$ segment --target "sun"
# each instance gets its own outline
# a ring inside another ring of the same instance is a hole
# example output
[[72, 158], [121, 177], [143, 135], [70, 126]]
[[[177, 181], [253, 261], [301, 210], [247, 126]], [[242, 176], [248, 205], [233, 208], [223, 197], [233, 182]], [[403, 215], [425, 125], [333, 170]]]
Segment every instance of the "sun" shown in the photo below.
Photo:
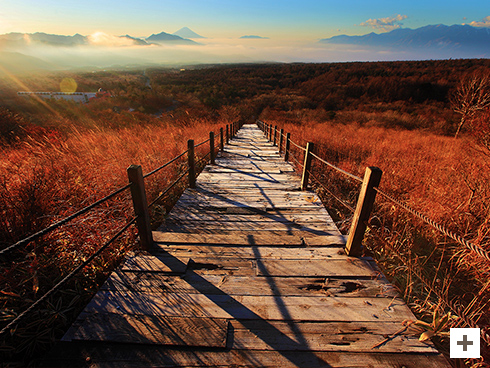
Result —
[[60, 86], [60, 88], [61, 92], [72, 93], [76, 92], [78, 87], [77, 82], [72, 78], [65, 78], [61, 81]]

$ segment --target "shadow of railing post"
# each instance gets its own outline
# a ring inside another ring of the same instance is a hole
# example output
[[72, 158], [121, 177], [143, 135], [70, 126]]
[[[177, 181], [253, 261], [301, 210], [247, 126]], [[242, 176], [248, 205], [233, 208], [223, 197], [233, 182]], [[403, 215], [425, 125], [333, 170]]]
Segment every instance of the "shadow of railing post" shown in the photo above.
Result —
[[376, 167], [367, 167], [365, 173], [355, 212], [353, 218], [346, 245], [346, 253], [350, 256], [359, 257], [362, 253], [362, 243], [366, 228], [366, 223], [369, 219], [372, 210], [376, 195], [376, 189], [379, 185], [383, 171]]
[[131, 184], [130, 190], [135, 214], [137, 217], [136, 221], [140, 242], [141, 248], [149, 251], [153, 243], [152, 233], [149, 213], [147, 199], [141, 165], [131, 165], [127, 170], [129, 180]]

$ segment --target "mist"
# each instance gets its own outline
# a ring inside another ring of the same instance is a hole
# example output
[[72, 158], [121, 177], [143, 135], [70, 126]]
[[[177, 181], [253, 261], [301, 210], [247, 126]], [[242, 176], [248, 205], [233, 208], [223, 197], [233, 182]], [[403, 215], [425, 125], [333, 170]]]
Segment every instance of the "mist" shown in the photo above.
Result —
[[67, 46], [56, 46], [33, 42], [25, 37], [15, 45], [3, 45], [0, 49], [0, 70], [14, 73], [41, 70], [58, 70], [127, 67], [167, 65], [174, 66], [196, 64], [257, 62], [332, 62], [355, 61], [382, 61], [443, 59], [456, 57], [453, 52], [441, 50], [393, 50], [356, 45], [324, 44], [315, 41], [308, 43], [298, 41], [265, 39], [238, 39], [234, 38], [204, 39], [193, 45], [179, 45], [170, 43], [140, 45], [137, 40], [126, 36], [120, 37], [98, 32], [87, 37], [88, 43], [83, 45]]

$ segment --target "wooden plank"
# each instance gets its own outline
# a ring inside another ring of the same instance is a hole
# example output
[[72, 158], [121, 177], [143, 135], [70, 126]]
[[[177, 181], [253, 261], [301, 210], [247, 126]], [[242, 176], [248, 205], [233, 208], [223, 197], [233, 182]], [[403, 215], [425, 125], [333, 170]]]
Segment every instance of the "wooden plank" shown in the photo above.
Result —
[[346, 259], [344, 248], [340, 246], [322, 247], [279, 247], [257, 246], [237, 246], [201, 245], [173, 244], [175, 245], [160, 245], [154, 250], [154, 254], [159, 257], [167, 255], [175, 256], [180, 258], [191, 257], [204, 257], [208, 256], [219, 257], [232, 257], [244, 259], [287, 259], [291, 260], [324, 259]]
[[290, 232], [294, 231], [309, 232], [318, 235], [328, 235], [332, 233], [338, 232], [337, 228], [333, 225], [326, 223], [313, 223], [306, 226], [295, 222], [276, 222], [272, 221], [266, 222], [262, 221], [258, 222], [251, 221], [235, 222], [223, 222], [191, 220], [170, 220], [164, 222], [164, 229], [167, 231], [190, 231], [194, 232], [225, 231], [281, 231], [279, 230]]
[[173, 232], [154, 231], [153, 236], [155, 244], [201, 244], [240, 245], [257, 245], [280, 246], [298, 246], [303, 245], [320, 246], [345, 245], [345, 238], [341, 235], [336, 235], [303, 237], [295, 235], [273, 234], [269, 232], [236, 233], [208, 234], [204, 233], [196, 234]]
[[418, 335], [411, 331], [404, 331], [378, 347], [373, 349], [375, 345], [385, 340], [386, 336], [392, 335], [404, 327], [401, 322], [295, 322], [293, 329], [291, 323], [279, 321], [249, 321], [245, 323], [233, 320], [230, 327], [228, 348], [236, 349], [294, 351], [340, 351], [366, 353], [372, 352], [407, 353], [438, 353], [431, 342], [423, 343], [418, 340]]
[[179, 274], [185, 273], [189, 257], [184, 257], [179, 259], [175, 257], [157, 257], [153, 255], [139, 254], [127, 258], [121, 267], [121, 271], [126, 271], [157, 272]]
[[347, 278], [338, 279], [334, 278], [305, 278], [297, 277], [279, 278], [240, 276], [228, 275], [224, 276], [216, 275], [202, 275], [188, 274], [183, 277], [154, 273], [146, 273], [114, 272], [102, 286], [100, 290], [107, 290], [124, 292], [131, 291], [137, 291], [151, 293], [201, 293], [207, 295], [226, 293], [230, 295], [289, 296], [316, 296], [320, 295], [346, 297], [394, 297], [398, 295], [396, 289], [386, 281], [378, 280]]
[[87, 316], [84, 322], [74, 334], [73, 340], [115, 342], [137, 344], [153, 344], [179, 346], [218, 347], [226, 347], [228, 321], [224, 319], [210, 318], [188, 318], [138, 315], [110, 314], [96, 313]]
[[301, 351], [264, 351], [248, 350], [214, 351], [207, 349], [179, 349], [156, 345], [141, 345], [136, 349], [130, 345], [113, 343], [95, 344], [65, 344], [61, 345], [58, 351], [50, 353], [44, 360], [44, 366], [73, 367], [87, 367], [88, 362], [92, 367], [109, 368], [170, 367], [179, 367], [249, 368], [253, 367], [272, 368], [294, 368], [298, 367], [319, 368], [364, 368], [368, 367], [385, 368], [398, 368], [402, 367], [411, 368], [450, 368], [451, 366], [441, 354], [410, 354], [370, 352], [360, 354], [356, 352], [323, 352]]
[[328, 224], [335, 225], [332, 219], [325, 215], [319, 213], [317, 217], [314, 211], [305, 214], [301, 214], [288, 212], [278, 213], [262, 211], [254, 211], [247, 208], [240, 208], [237, 210], [227, 210], [222, 212], [209, 210], [203, 212], [195, 211], [184, 212], [179, 210], [174, 213], [170, 213], [166, 220], [167, 221], [175, 221], [179, 220], [190, 221], [202, 221], [225, 222], [252, 222], [275, 223], [294, 223], [306, 225], [311, 224]]
[[131, 292], [99, 291], [87, 306], [84, 312], [91, 313], [113, 313], [128, 314], [161, 315], [171, 317], [201, 317], [235, 319], [301, 320], [314, 321], [401, 321], [415, 318], [410, 310], [401, 299], [383, 298], [360, 298], [313, 296], [308, 297], [286, 296], [252, 296], [244, 295], [232, 296], [224, 294], [213, 295], [168, 293], [157, 294], [149, 293]]
[[292, 260], [272, 260], [266, 259], [257, 261], [257, 276], [264, 276], [312, 276], [336, 277], [341, 276], [373, 277], [376, 276], [376, 272], [371, 268], [368, 262], [358, 259], [348, 258], [346, 259], [332, 259]]

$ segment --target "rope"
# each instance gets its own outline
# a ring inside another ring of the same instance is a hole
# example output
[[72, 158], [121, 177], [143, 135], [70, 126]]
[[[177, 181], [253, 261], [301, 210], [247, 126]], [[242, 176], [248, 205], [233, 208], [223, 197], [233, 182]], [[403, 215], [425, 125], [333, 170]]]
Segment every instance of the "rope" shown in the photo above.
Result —
[[290, 150], [289, 155], [296, 163], [298, 165], [301, 167], [303, 167], [303, 165], [291, 152]]
[[341, 169], [334, 165], [326, 161], [315, 154], [313, 153], [310, 154], [321, 162], [325, 164], [343, 174], [357, 181], [362, 183], [363, 181], [363, 179], [348, 172], [342, 169]]
[[[454, 306], [452, 302], [447, 300], [438, 290], [434, 289], [429, 281], [423, 276], [412, 268], [408, 268], [427, 288], [431, 292], [439, 298], [444, 304], [464, 321], [467, 325], [472, 327], [476, 327], [477, 325], [467, 318], [461, 309]], [[365, 222], [366, 226], [372, 231], [373, 235], [387, 247], [392, 252], [395, 257], [399, 259], [401, 263], [406, 264], [406, 262], [385, 238], [380, 234], [378, 230], [373, 227], [369, 222]]]
[[423, 214], [403, 203], [393, 198], [379, 189], [380, 188], [374, 188], [374, 190], [385, 198], [401, 207], [410, 213], [414, 215], [452, 239], [461, 245], [462, 245], [469, 249], [488, 261], [490, 261], [490, 255], [488, 251], [484, 249], [479, 246], [469, 242], [460, 236], [450, 231], [441, 225], [437, 223]]
[[303, 147], [297, 144], [293, 141], [290, 139], [290, 143], [292, 144], [299, 149], [300, 149], [306, 152], [306, 148]]
[[47, 292], [39, 299], [23, 312], [20, 314], [6, 326], [0, 331], [0, 335], [2, 335], [21, 320], [25, 318], [33, 309], [57, 291], [78, 272], [87, 265], [94, 259], [99, 255], [120, 236], [136, 221], [136, 217], [134, 217], [119, 231], [105, 244], [98, 250], [93, 254], [84, 262], [79, 265]]
[[0, 251], [0, 256], [5, 254], [15, 249], [27, 244], [32, 241], [56, 229], [79, 216], [82, 215], [97, 206], [103, 203], [124, 191], [130, 188], [131, 184], [127, 184], [127, 185], [115, 191], [103, 198], [86, 207], [63, 219], [57, 222], [26, 238], [21, 240], [10, 246]]

